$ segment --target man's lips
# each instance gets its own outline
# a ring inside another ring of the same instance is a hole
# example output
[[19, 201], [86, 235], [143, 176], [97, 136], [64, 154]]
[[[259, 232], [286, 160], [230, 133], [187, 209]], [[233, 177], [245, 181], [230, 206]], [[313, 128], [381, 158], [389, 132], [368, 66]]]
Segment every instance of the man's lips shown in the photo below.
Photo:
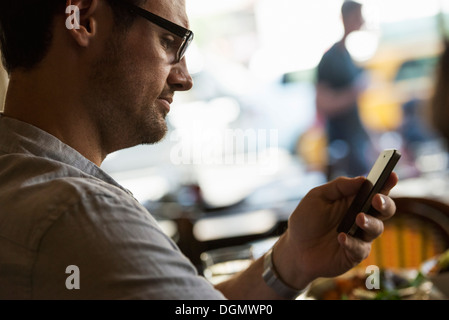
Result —
[[164, 100], [168, 102], [170, 105], [173, 101], [173, 97], [171, 96], [162, 96], [157, 99], [161, 100]]
[[171, 96], [163, 96], [158, 98], [159, 101], [162, 102], [162, 103], [165, 108], [167, 112], [167, 114], [170, 110], [170, 106], [173, 101], [173, 97]]

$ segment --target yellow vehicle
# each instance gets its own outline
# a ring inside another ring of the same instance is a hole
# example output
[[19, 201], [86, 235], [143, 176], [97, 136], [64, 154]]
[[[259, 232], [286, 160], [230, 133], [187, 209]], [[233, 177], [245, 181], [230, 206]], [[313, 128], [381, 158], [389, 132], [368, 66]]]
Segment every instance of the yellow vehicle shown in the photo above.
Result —
[[374, 58], [367, 62], [365, 66], [370, 78], [370, 85], [361, 97], [360, 102], [360, 112], [362, 120], [368, 129], [375, 132], [395, 131], [401, 126], [403, 118], [402, 113], [404, 104], [411, 100], [427, 101], [431, 97], [434, 80], [434, 72], [442, 44], [439, 38], [434, 35], [429, 36], [406, 43], [397, 42], [392, 44], [385, 44], [380, 46]]

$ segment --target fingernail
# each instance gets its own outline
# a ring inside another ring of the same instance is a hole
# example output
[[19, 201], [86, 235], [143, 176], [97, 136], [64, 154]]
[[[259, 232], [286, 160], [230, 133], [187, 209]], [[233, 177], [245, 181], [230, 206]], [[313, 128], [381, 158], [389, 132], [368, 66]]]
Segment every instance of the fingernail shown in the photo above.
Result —
[[382, 210], [383, 209], [385, 209], [386, 205], [386, 200], [384, 196], [382, 194], [381, 199]]
[[363, 225], [365, 228], [369, 227], [369, 223], [368, 218], [364, 213], [363, 218]]

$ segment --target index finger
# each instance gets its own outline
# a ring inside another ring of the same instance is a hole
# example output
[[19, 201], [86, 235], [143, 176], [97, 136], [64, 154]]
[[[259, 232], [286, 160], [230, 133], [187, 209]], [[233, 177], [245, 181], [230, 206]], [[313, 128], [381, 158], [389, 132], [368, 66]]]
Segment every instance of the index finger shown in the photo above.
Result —
[[393, 189], [395, 187], [398, 182], [399, 179], [396, 173], [394, 172], [392, 172], [382, 188], [379, 193], [381, 193], [385, 195], [388, 195], [392, 188]]
[[351, 178], [343, 177], [339, 177], [323, 186], [320, 188], [315, 188], [321, 192], [321, 196], [328, 201], [333, 202], [341, 199], [347, 197], [354, 196], [359, 190], [366, 178], [362, 177]]

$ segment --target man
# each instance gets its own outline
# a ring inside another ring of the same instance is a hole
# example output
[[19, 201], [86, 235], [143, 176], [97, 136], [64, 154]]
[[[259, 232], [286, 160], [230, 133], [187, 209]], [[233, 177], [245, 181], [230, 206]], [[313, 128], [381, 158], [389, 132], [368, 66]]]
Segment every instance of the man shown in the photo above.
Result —
[[[132, 6], [124, 0], [68, 0], [62, 7], [58, 0], [39, 2], [33, 6], [29, 0], [11, 0], [1, 2], [0, 18], [3, 35], [1, 39], [5, 66], [11, 77], [4, 112], [0, 117], [0, 299], [223, 299], [272, 299], [293, 298], [316, 277], [338, 275], [352, 268], [368, 255], [371, 241], [380, 235], [383, 229], [382, 220], [394, 215], [395, 204], [388, 196], [378, 194], [372, 201], [379, 214], [377, 218], [360, 213], [356, 223], [365, 231], [362, 240], [336, 233], [336, 227], [351, 199], [365, 179], [341, 178], [311, 191], [291, 216], [288, 229], [265, 259], [258, 259], [245, 271], [215, 288], [197, 274], [194, 267], [158, 227], [154, 219], [130, 194], [99, 168], [107, 154], [120, 149], [159, 141], [166, 132], [165, 119], [176, 91], [188, 90], [193, 86], [183, 55], [190, 37], [184, 1], [176, 0], [135, 1]], [[71, 13], [64, 14], [66, 8], [79, 8], [79, 26], [75, 23], [66, 25]], [[396, 184], [397, 178], [393, 173], [384, 190], [384, 195]], [[29, 36], [35, 41], [30, 52]], [[79, 278], [69, 276], [77, 271]]]
[[329, 179], [341, 175], [355, 176], [367, 174], [369, 169], [368, 164], [368, 156], [370, 149], [370, 139], [359, 116], [358, 103], [359, 96], [366, 86], [366, 80], [362, 69], [355, 64], [346, 46], [346, 42], [349, 35], [354, 32], [360, 30], [364, 23], [361, 4], [354, 1], [345, 1], [341, 8], [341, 12], [344, 30], [343, 38], [331, 47], [323, 56], [318, 66], [317, 72], [316, 101], [318, 113], [324, 118], [328, 145]]

